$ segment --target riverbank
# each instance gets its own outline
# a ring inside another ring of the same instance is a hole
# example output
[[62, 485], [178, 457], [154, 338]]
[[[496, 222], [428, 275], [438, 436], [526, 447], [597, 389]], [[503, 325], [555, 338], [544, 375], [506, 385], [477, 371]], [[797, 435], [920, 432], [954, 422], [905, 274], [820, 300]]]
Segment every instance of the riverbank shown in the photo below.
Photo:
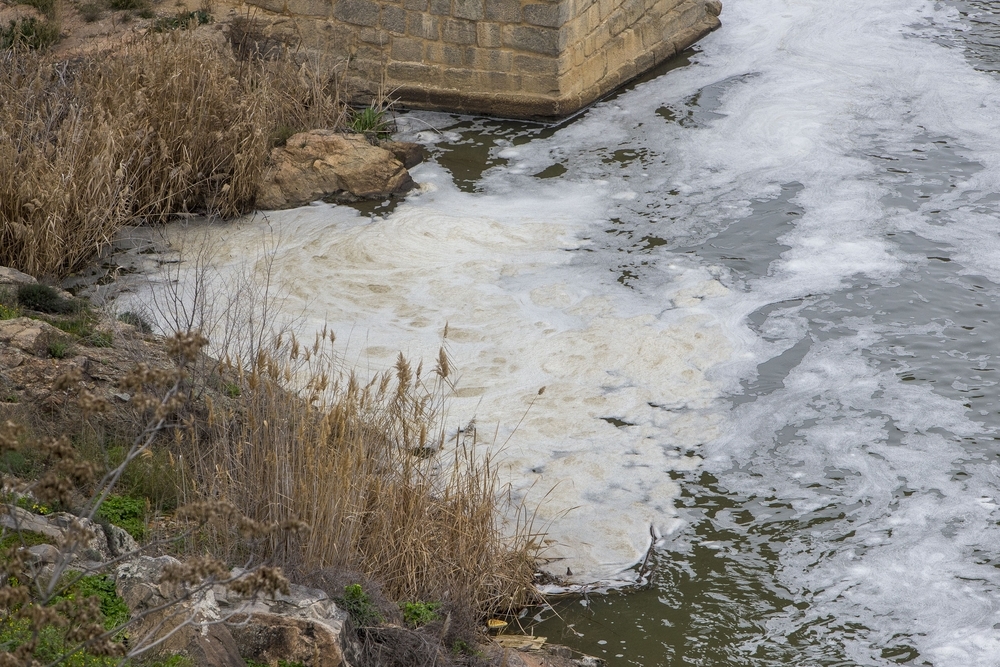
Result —
[[[3, 270], [0, 300], [0, 413], [13, 439], [3, 441], [4, 488], [29, 512], [66, 511], [123, 526], [134, 540], [128, 550], [85, 565], [87, 576], [120, 579], [122, 557], [176, 556], [185, 561], [209, 554], [227, 569], [252, 563], [282, 566], [291, 578], [318, 587], [352, 613], [362, 640], [354, 666], [394, 655], [403, 663], [480, 664], [484, 620], [509, 613], [534, 600], [535, 535], [503, 527], [506, 511], [493, 467], [442, 441], [436, 432], [431, 378], [422, 378], [401, 359], [395, 374], [365, 381], [329, 364], [321, 340], [302, 347], [289, 331], [282, 343], [270, 339], [249, 358], [232, 356], [222, 363], [197, 352], [195, 339], [163, 339], [149, 333], [148, 324], [134, 312], [111, 318], [16, 271]], [[181, 519], [206, 503], [226, 503], [223, 523], [204, 517], [193, 529]], [[44, 545], [23, 522], [20, 531], [4, 524], [5, 547]], [[7, 568], [25, 567], [20, 582], [37, 581], [51, 560], [5, 561]], [[53, 497], [49, 477], [69, 465], [80, 473]], [[289, 525], [304, 520], [312, 531], [301, 535], [264, 527]], [[449, 370], [443, 357], [433, 377], [446, 381]], [[65, 563], [65, 571], [79, 567], [79, 552]], [[297, 658], [271, 650], [267, 661]], [[119, 592], [131, 607], [135, 602], [119, 580]], [[110, 507], [128, 508], [124, 514], [103, 514]], [[42, 442], [66, 443], [55, 451]], [[56, 539], [56, 550], [74, 549]], [[423, 651], [417, 662], [406, 651]]]

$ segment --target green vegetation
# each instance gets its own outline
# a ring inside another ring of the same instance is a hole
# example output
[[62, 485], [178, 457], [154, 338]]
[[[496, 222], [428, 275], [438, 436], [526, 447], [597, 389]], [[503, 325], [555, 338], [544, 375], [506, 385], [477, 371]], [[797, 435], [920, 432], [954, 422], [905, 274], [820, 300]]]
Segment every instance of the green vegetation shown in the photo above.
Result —
[[[277, 667], [306, 667], [303, 663], [296, 661], [288, 661], [280, 659], [277, 662]], [[256, 661], [249, 659], [245, 659], [246, 667], [270, 667], [269, 663]]]
[[343, 597], [335, 600], [344, 610], [348, 612], [356, 624], [362, 627], [377, 625], [385, 622], [385, 618], [377, 608], [368, 594], [364, 592], [360, 584], [352, 584], [345, 587]]
[[388, 120], [386, 110], [382, 108], [374, 106], [370, 106], [360, 110], [354, 110], [351, 114], [349, 122], [349, 128], [354, 132], [368, 135], [372, 135], [380, 139], [388, 138], [391, 134], [392, 128], [392, 123]]
[[231, 398], [237, 398], [242, 395], [242, 390], [238, 384], [230, 382], [226, 382], [223, 387], [223, 390], [226, 395]]
[[140, 333], [147, 334], [151, 334], [153, 330], [152, 326], [146, 318], [132, 311], [127, 311], [118, 315], [117, 319], [122, 322], [130, 325], [136, 328]]
[[108, 5], [112, 10], [121, 11], [139, 10], [147, 6], [147, 0], [108, 0]]
[[10, 547], [15, 546], [31, 547], [52, 542], [52, 538], [41, 534], [27, 531], [21, 531], [19, 532], [8, 532], [0, 541], [0, 552]]
[[97, 21], [103, 16], [105, 10], [101, 3], [95, 2], [88, 2], [79, 6], [79, 11], [85, 22], [90, 23]]
[[148, 512], [147, 499], [111, 494], [105, 500], [100, 507], [97, 514], [98, 517], [124, 529], [134, 538], [139, 541], [145, 538], [146, 530], [146, 520]]
[[404, 622], [413, 627], [419, 627], [440, 619], [438, 611], [441, 607], [441, 602], [402, 602], [400, 606], [403, 616]]
[[4, 304], [0, 304], [0, 321], [5, 320], [14, 319], [21, 316], [22, 314], [19, 308], [8, 306]]
[[151, 28], [152, 32], [165, 32], [208, 24], [212, 21], [212, 16], [208, 11], [201, 9], [198, 10], [181, 12], [173, 16], [160, 18], [155, 21]]
[[54, 288], [43, 284], [26, 284], [18, 287], [17, 292], [17, 300], [24, 307], [30, 310], [50, 314], [69, 314], [77, 311], [79, 307], [73, 302], [60, 296]]
[[23, 17], [16, 20], [10, 20], [7, 27], [0, 27], [0, 50], [18, 49], [37, 50], [43, 49], [57, 42], [59, 38], [59, 26], [51, 21], [41, 21], [33, 17]]
[[50, 357], [58, 359], [64, 359], [69, 353], [71, 348], [70, 344], [64, 341], [54, 341], [48, 344], [47, 351]]
[[[98, 597], [104, 628], [110, 630], [128, 621], [129, 617], [129, 610], [126, 604], [117, 594], [114, 581], [106, 575], [90, 575], [80, 577], [60, 595], [53, 602], [61, 600], [78, 601], [92, 597]], [[65, 576], [69, 579], [76, 579], [80, 573], [67, 572]]]

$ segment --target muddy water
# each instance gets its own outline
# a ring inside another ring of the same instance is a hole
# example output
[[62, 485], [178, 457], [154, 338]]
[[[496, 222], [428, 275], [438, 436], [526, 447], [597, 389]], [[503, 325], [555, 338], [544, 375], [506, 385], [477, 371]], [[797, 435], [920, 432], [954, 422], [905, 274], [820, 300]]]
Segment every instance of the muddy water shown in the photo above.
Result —
[[[557, 127], [428, 114], [400, 118], [402, 138], [424, 142], [434, 159], [413, 172], [425, 188], [401, 204], [356, 209], [318, 205], [222, 227], [177, 228], [175, 241], [211, 238], [218, 281], [227, 282], [264, 243], [276, 248], [271, 277], [288, 291], [287, 311], [313, 327], [332, 321], [351, 361], [374, 370], [390, 366], [398, 351], [430, 360], [445, 345], [463, 374], [449, 413], [451, 430], [475, 428], [499, 444], [517, 495], [546, 501], [539, 519], [550, 532], [549, 569], [587, 587], [587, 594], [539, 612], [534, 631], [608, 659], [611, 665], [1000, 665], [1000, 472], [997, 299], [1000, 295], [1000, 11], [993, 2], [934, 3], [917, 0], [728, 0], [724, 29], [707, 38], [693, 56]], [[601, 595], [604, 584], [632, 581], [634, 587]]]

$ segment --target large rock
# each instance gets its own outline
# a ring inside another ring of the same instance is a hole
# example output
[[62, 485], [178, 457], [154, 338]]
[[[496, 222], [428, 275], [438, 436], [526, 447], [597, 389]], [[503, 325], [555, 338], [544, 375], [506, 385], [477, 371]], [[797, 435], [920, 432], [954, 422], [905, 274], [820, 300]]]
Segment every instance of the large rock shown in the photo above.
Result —
[[271, 155], [272, 166], [266, 174], [257, 203], [259, 208], [272, 210], [294, 207], [320, 199], [335, 197], [362, 199], [380, 198], [409, 191], [415, 185], [403, 164], [389, 151], [370, 144], [364, 135], [344, 134], [328, 130], [315, 130], [294, 135], [283, 146], [273, 149]]
[[339, 609], [324, 591], [291, 584], [289, 594], [247, 599], [223, 590], [215, 590], [223, 612], [231, 616], [230, 629], [245, 659], [274, 665], [281, 660], [292, 663], [298, 662], [311, 667], [348, 667], [356, 663], [360, 650], [347, 613]]
[[129, 628], [130, 637], [140, 645], [159, 642], [155, 651], [167, 654], [184, 654], [200, 667], [247, 667], [224, 620], [212, 590], [208, 589], [188, 600], [178, 601], [174, 586], [160, 581], [164, 567], [180, 562], [169, 556], [153, 557], [143, 556], [122, 564], [116, 570], [116, 589], [129, 608], [134, 618], [139, 615], [142, 619]]
[[0, 346], [8, 346], [33, 355], [46, 354], [50, 344], [56, 340], [66, 338], [65, 334], [48, 323], [25, 317], [20, 317], [14, 319], [0, 321]]
[[11, 285], [34, 284], [37, 282], [35, 278], [29, 275], [12, 268], [0, 266], [0, 285]]

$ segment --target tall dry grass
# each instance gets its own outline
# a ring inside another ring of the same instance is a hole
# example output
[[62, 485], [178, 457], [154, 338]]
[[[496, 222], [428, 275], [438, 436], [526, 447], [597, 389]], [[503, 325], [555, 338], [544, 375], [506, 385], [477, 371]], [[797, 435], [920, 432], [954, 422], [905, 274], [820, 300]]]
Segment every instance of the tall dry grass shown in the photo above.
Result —
[[379, 582], [390, 597], [397, 600], [452, 600], [481, 613], [501, 613], [531, 601], [538, 543], [522, 510], [512, 507], [489, 456], [476, 455], [474, 444], [460, 437], [445, 443], [439, 419], [450, 370], [443, 351], [434, 371], [426, 377], [400, 357], [394, 370], [362, 384], [353, 373], [344, 373], [327, 351], [334, 337], [322, 334], [307, 348], [287, 336], [268, 351], [261, 350], [247, 369], [237, 362], [229, 368], [240, 388], [240, 397], [226, 406], [210, 403], [197, 469], [201, 494], [231, 502], [249, 517], [262, 522], [302, 519], [312, 526], [311, 534], [295, 542], [283, 537], [257, 547], [255, 554], [244, 554], [247, 545], [220, 528], [212, 537], [213, 549], [235, 560], [253, 555], [268, 557], [298, 573], [333, 567], [358, 571]]
[[60, 277], [75, 270], [107, 244], [122, 225], [142, 221], [161, 221], [180, 212], [200, 211], [229, 218], [252, 209], [274, 137], [309, 128], [343, 126], [345, 110], [340, 98], [338, 74], [332, 64], [284, 52], [268, 60], [232, 47], [217, 33], [211, 36], [192, 30], [149, 36], [115, 52], [59, 61], [35, 52], [15, 50], [0, 53], [0, 265], [12, 266], [33, 275]]

